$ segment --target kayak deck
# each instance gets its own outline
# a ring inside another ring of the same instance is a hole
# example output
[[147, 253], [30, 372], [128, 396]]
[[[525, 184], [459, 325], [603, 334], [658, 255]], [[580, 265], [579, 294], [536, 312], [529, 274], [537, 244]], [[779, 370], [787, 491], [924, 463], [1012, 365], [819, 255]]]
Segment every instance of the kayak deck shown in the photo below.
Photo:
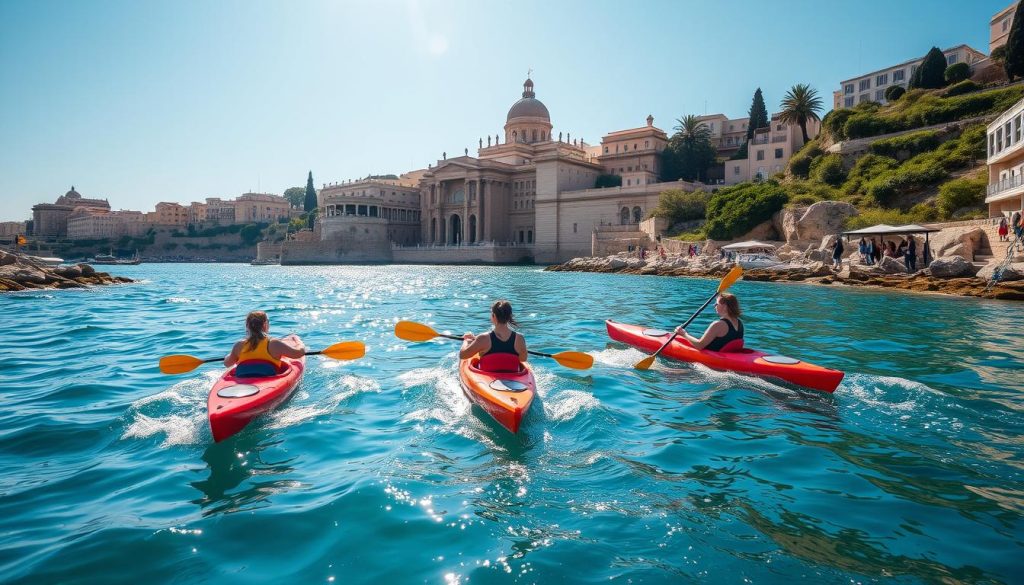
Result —
[[517, 372], [492, 372], [479, 369], [480, 357], [475, 357], [468, 359], [460, 360], [459, 369], [460, 385], [469, 400], [483, 409], [502, 426], [514, 434], [518, 432], [523, 417], [532, 403], [536, 390], [535, 379], [531, 368], [525, 363], [521, 363], [521, 370]]
[[235, 375], [236, 367], [229, 368], [214, 384], [208, 396], [208, 416], [214, 441], [219, 442], [241, 431], [252, 419], [273, 409], [289, 397], [297, 386], [303, 374], [305, 365], [305, 357], [295, 359], [286, 357], [282, 358], [283, 370], [274, 376], [264, 377], [239, 377]]
[[[685, 339], [676, 337], [660, 355], [682, 361], [700, 363], [715, 369], [776, 378], [801, 386], [829, 393], [834, 392], [844, 376], [843, 372], [823, 367], [785, 356], [773, 355], [747, 348], [737, 352], [722, 352], [696, 349]], [[618, 323], [608, 320], [606, 326], [610, 338], [652, 353], [664, 344], [671, 332]]]

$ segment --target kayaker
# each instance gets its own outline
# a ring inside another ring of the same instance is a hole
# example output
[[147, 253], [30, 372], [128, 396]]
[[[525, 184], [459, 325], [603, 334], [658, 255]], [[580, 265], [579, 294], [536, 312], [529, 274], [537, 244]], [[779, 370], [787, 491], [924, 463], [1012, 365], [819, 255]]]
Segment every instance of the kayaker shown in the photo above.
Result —
[[247, 338], [235, 343], [231, 351], [224, 359], [225, 366], [230, 367], [237, 363], [236, 377], [255, 377], [272, 376], [278, 373], [282, 357], [301, 358], [305, 353], [306, 347], [296, 336], [290, 336], [284, 340], [269, 337], [269, 318], [264, 311], [253, 311], [248, 314], [246, 320]]
[[715, 305], [716, 312], [721, 318], [717, 321], [713, 322], [699, 339], [689, 334], [680, 327], [676, 329], [676, 333], [687, 340], [694, 348], [728, 352], [741, 350], [743, 346], [744, 327], [740, 319], [741, 311], [737, 297], [730, 293], [722, 293], [718, 298]]
[[[466, 332], [463, 337], [463, 343], [459, 355], [460, 359], [468, 359], [477, 354], [481, 354], [481, 369], [495, 371], [508, 369], [508, 355], [516, 356], [519, 362], [526, 362], [528, 356], [526, 343], [524, 337], [514, 331], [511, 327], [518, 327], [518, 323], [514, 318], [511, 304], [504, 300], [494, 302], [491, 308], [491, 321], [494, 327], [491, 331], [477, 335]], [[496, 369], [491, 370], [492, 363]]]

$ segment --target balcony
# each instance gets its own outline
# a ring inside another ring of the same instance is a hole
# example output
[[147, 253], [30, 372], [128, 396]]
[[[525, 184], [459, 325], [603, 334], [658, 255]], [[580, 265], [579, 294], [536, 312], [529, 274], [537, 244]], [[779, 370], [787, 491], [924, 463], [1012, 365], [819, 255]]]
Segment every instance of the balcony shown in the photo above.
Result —
[[787, 141], [788, 137], [789, 136], [783, 135], [777, 135], [772, 137], [771, 142], [774, 143], [783, 143]]
[[1002, 199], [1002, 198], [1019, 194], [1019, 191], [1013, 193], [1024, 185], [1024, 175], [1016, 175], [987, 186], [987, 190], [986, 203]]
[[756, 136], [750, 141], [754, 145], [759, 145], [768, 144], [769, 138], [766, 134], [761, 136]]

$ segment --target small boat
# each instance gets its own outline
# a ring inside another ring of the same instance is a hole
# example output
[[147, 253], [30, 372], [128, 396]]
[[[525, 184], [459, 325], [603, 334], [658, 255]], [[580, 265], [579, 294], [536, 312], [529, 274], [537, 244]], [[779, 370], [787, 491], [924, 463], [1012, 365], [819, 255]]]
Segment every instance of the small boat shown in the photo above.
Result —
[[208, 396], [208, 417], [214, 441], [219, 442], [241, 431], [252, 419], [273, 409], [286, 400], [299, 384], [305, 368], [305, 356], [297, 359], [282, 357], [282, 365], [277, 375], [268, 377], [235, 377], [236, 366], [229, 368], [214, 384]]
[[64, 259], [57, 257], [26, 256], [28, 259], [42, 265], [51, 266], [58, 266], [65, 263]]
[[249, 263], [254, 266], [275, 265], [280, 265], [280, 260], [276, 259], [255, 259]]
[[766, 242], [753, 240], [724, 245], [722, 249], [732, 254], [735, 254], [735, 261], [741, 266], [746, 269], [759, 268], [765, 268], [778, 265], [784, 263], [775, 255], [776, 245]]
[[492, 354], [484, 358], [486, 370], [481, 368], [481, 358], [477, 356], [469, 359], [460, 360], [459, 375], [462, 389], [471, 402], [478, 405], [501, 425], [512, 433], [517, 433], [522, 419], [532, 403], [536, 390], [535, 379], [531, 368], [525, 363], [520, 363], [517, 356], [510, 354]]
[[[786, 356], [774, 355], [751, 349], [744, 349], [734, 352], [722, 352], [696, 349], [685, 339], [678, 337], [659, 355], [682, 361], [700, 363], [714, 369], [779, 379], [793, 384], [829, 393], [834, 392], [844, 376], [843, 372], [819, 366]], [[655, 352], [666, 340], [672, 332], [613, 322], [609, 320], [605, 324], [610, 338], [648, 352]]]
[[91, 259], [87, 259], [87, 263], [98, 265], [137, 265], [141, 263], [137, 252], [130, 258], [118, 258], [111, 254], [100, 254]]

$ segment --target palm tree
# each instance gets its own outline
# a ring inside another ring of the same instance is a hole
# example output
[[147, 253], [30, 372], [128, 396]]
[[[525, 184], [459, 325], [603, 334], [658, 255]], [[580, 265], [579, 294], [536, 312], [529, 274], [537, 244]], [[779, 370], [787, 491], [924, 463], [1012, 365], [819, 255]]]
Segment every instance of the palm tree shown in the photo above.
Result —
[[823, 109], [821, 98], [817, 96], [817, 91], [806, 84], [796, 84], [788, 91], [781, 103], [782, 111], [780, 115], [780, 120], [786, 123], [796, 123], [801, 127], [804, 144], [808, 142], [809, 138], [806, 127], [808, 120], [820, 121], [819, 112]]
[[674, 129], [688, 146], [710, 139], [711, 132], [707, 125], [695, 115], [688, 114], [677, 120], [677, 124]]

